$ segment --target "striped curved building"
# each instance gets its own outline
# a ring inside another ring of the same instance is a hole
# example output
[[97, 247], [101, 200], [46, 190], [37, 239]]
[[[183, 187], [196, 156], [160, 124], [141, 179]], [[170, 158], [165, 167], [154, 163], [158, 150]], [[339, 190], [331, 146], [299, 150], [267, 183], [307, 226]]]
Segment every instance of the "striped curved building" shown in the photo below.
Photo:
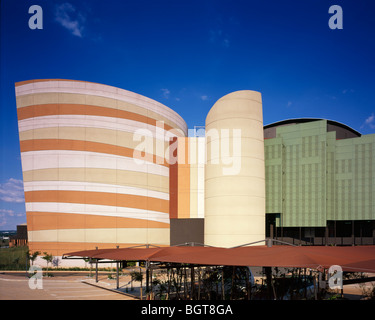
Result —
[[31, 251], [47, 252], [59, 257], [66, 252], [78, 250], [142, 244], [170, 245], [169, 194], [169, 158], [171, 138], [187, 136], [186, 122], [174, 111], [158, 102], [135, 93], [105, 85], [80, 81], [62, 80], [33, 80], [16, 83], [17, 110], [26, 207], [29, 246]]

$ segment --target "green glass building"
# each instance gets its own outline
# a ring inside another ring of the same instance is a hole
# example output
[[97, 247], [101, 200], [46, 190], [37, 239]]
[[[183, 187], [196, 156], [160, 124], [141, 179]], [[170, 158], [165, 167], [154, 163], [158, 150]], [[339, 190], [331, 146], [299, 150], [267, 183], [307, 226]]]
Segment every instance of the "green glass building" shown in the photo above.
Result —
[[331, 120], [315, 119], [294, 119], [277, 122], [264, 127], [266, 170], [266, 228], [267, 236], [298, 244], [314, 244], [318, 245], [331, 244], [345, 245], [356, 244], [374, 244], [375, 234], [375, 170], [375, 134], [364, 135], [343, 124]]

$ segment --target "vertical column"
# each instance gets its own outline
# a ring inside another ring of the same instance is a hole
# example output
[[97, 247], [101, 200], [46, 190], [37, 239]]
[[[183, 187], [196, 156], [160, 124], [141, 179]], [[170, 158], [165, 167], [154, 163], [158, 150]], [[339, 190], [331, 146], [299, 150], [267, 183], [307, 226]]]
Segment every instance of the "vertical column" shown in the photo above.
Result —
[[207, 160], [205, 170], [205, 243], [212, 246], [231, 247], [265, 239], [265, 176], [262, 101], [260, 92], [251, 91], [238, 91], [227, 95], [217, 101], [208, 114], [206, 120], [206, 144]]

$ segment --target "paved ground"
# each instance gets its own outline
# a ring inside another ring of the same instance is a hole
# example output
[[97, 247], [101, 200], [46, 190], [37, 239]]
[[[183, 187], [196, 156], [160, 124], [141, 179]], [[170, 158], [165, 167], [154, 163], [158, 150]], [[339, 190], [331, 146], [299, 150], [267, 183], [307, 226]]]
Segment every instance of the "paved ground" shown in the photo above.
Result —
[[[130, 275], [120, 276], [119, 289], [116, 291], [117, 283], [116, 279], [108, 279], [107, 275], [99, 274], [98, 282], [95, 281], [95, 277], [88, 277], [86, 273], [60, 273], [50, 278], [42, 277], [42, 289], [31, 289], [29, 280], [24, 273], [8, 273], [0, 273], [0, 300], [138, 300], [140, 296], [140, 291], [139, 284], [135, 283], [133, 291], [130, 288]], [[347, 299], [354, 300], [359, 300], [364, 297], [364, 287], [370, 290], [375, 286], [375, 282], [371, 282], [364, 284], [344, 285], [344, 295]], [[143, 292], [143, 300], [145, 298]]]
[[100, 286], [94, 286], [85, 282], [87, 282], [95, 284], [95, 282], [83, 275], [73, 276], [57, 276], [50, 278], [43, 278], [41, 283], [42, 289], [35, 288], [35, 289], [30, 288], [29, 284], [29, 280], [25, 275], [15, 274], [0, 274], [0, 300], [134, 300], [134, 298], [130, 296], [108, 290], [112, 288], [112, 283], [100, 281]]

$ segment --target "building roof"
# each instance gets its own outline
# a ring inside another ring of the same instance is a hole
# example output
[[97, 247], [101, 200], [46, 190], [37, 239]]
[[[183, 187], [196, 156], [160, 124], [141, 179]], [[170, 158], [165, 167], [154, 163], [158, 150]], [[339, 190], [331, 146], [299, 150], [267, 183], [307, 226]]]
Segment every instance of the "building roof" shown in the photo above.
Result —
[[288, 119], [269, 124], [264, 126], [264, 130], [281, 126], [296, 124], [306, 123], [316, 121], [326, 120], [327, 122], [327, 131], [334, 131], [338, 132], [338, 130], [349, 132], [351, 137], [360, 137], [361, 133], [346, 125], [337, 121], [320, 118], [298, 118], [294, 119]]

